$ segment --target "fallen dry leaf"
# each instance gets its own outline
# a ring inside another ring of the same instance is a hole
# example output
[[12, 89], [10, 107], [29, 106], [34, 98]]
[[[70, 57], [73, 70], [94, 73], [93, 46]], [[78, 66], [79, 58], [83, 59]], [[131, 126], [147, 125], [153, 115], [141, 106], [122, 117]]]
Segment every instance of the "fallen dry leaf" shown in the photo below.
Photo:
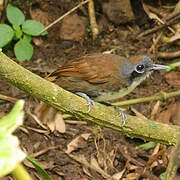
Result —
[[83, 169], [84, 173], [90, 177], [92, 177], [91, 173], [90, 172], [86, 166], [83, 166]]
[[[143, 8], [146, 13], [150, 19], [153, 19], [158, 21], [162, 23], [163, 24], [164, 24], [162, 20], [154, 13], [151, 11], [152, 7], [144, 3], [141, 4], [143, 4]], [[153, 7], [153, 9], [154, 9], [154, 8]]]
[[50, 107], [49, 107], [48, 111], [44, 112], [46, 113], [46, 115], [44, 119], [45, 122], [48, 122], [46, 124], [52, 132], [54, 131], [56, 126], [55, 121], [55, 116], [57, 112], [54, 108]]
[[51, 131], [52, 132], [54, 132], [56, 130], [61, 133], [65, 133], [66, 129], [65, 123], [64, 121], [61, 113], [52, 107], [51, 107], [46, 104], [42, 102], [41, 101], [40, 105], [37, 106], [35, 110], [35, 113], [40, 122], [41, 122], [48, 127]]
[[171, 113], [171, 109], [170, 108], [166, 110], [161, 112], [160, 114], [156, 115], [156, 121], [168, 124], [170, 123]]
[[[52, 161], [49, 162], [48, 160], [48, 162], [44, 161], [38, 161], [38, 164], [44, 169], [52, 169], [54, 166], [54, 162]], [[25, 159], [23, 163], [24, 163], [24, 165], [30, 168], [35, 169], [34, 165], [29, 161]]]
[[112, 178], [116, 180], [120, 180], [122, 177], [126, 169], [124, 168], [123, 170], [119, 172], [114, 174], [112, 177]]
[[176, 102], [178, 103], [175, 103], [173, 108], [171, 120], [173, 124], [178, 125], [180, 125], [180, 101]]
[[153, 108], [152, 112], [151, 113], [151, 118], [149, 119], [154, 119], [155, 115], [158, 113], [160, 106], [161, 102], [159, 101], [157, 101]]
[[81, 148], [85, 141], [86, 140], [88, 139], [91, 134], [89, 133], [84, 133], [86, 134], [82, 134], [77, 137], [70, 142], [67, 146], [67, 150], [65, 151], [68, 155], [69, 154], [74, 151], [78, 149], [79, 148]]
[[79, 155], [77, 156], [70, 154], [67, 155], [70, 156], [70, 157], [84, 166], [91, 169], [92, 170], [96, 171], [97, 172], [102, 175], [105, 179], [112, 179], [110, 175], [109, 175], [104, 171], [100, 168], [95, 158], [93, 157], [91, 157], [91, 159], [90, 163], [87, 161], [84, 155]]
[[137, 173], [130, 173], [124, 178], [127, 180], [135, 180], [139, 179], [139, 176], [141, 176]]
[[94, 167], [100, 171], [103, 171], [100, 167], [96, 159], [92, 156], [91, 155], [91, 159], [90, 164]]
[[39, 47], [40, 46], [43, 44], [43, 41], [41, 37], [34, 37], [33, 36], [32, 41], [35, 45]]
[[57, 112], [54, 119], [55, 119], [55, 128], [58, 132], [63, 133], [65, 133], [66, 129], [65, 122], [64, 121], [61, 113]]
[[102, 169], [101, 168], [98, 163], [96, 159], [92, 156], [91, 157], [90, 163], [93, 168], [98, 172], [100, 172], [103, 177], [106, 178], [107, 177], [107, 173]]
[[166, 80], [169, 84], [174, 86], [178, 88], [180, 88], [180, 71], [174, 71], [167, 73], [165, 76]]
[[49, 129], [45, 126], [43, 124], [38, 117], [30, 112], [27, 113], [35, 120], [38, 125], [44, 129], [48, 130], [46, 129]]
[[149, 158], [146, 164], [146, 166], [144, 170], [145, 173], [146, 170], [150, 170], [148, 169], [153, 170], [151, 169], [157, 166], [160, 164], [164, 163], [164, 164], [168, 163], [166, 161], [166, 148], [165, 146], [161, 146], [160, 148], [160, 144], [157, 144], [157, 145], [153, 152]]
[[81, 138], [82, 136], [85, 140], [89, 140], [88, 139], [91, 134], [89, 133], [83, 133], [85, 134], [81, 134]]
[[142, 119], [147, 120], [147, 119], [142, 113], [138, 112], [135, 108], [131, 107], [131, 111], [134, 112], [137, 117]]
[[174, 36], [170, 37], [167, 42], [168, 43], [173, 43], [175, 41], [180, 39], [180, 32], [176, 32]]
[[161, 122], [169, 124], [171, 122], [176, 125], [180, 125], [180, 103], [179, 101], [175, 103], [169, 105], [166, 110], [161, 112], [156, 119]]

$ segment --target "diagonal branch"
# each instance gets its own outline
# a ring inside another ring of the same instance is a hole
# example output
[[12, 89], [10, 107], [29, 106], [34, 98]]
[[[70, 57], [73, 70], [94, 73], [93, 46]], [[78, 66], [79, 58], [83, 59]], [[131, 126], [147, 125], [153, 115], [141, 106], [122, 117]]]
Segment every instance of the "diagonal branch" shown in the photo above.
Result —
[[149, 140], [159, 142], [166, 144], [175, 144], [177, 138], [180, 133], [180, 127], [161, 123], [149, 120], [144, 120], [133, 116], [127, 115], [127, 120], [125, 126], [122, 126], [122, 119], [114, 108], [110, 107], [97, 103], [91, 109], [90, 113], [87, 113], [87, 101], [73, 94], [50, 82], [34, 74], [16, 63], [9, 58], [0, 51], [0, 76], [4, 77], [8, 81], [15, 86], [33, 96], [40, 100], [45, 102], [59, 110], [70, 114], [77, 117], [96, 124], [113, 129], [133, 138], [134, 137], [140, 138], [145, 140]]

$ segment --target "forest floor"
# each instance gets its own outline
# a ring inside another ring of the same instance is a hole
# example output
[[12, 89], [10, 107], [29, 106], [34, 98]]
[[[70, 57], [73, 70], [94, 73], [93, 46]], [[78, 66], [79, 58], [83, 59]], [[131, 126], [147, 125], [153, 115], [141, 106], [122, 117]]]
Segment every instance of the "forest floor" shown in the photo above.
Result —
[[[128, 179], [159, 179], [159, 176], [167, 169], [168, 160], [172, 147], [167, 146], [157, 143], [147, 150], [138, 147], [146, 142], [136, 138], [131, 139], [111, 129], [96, 126], [80, 119], [64, 117], [60, 112], [58, 118], [50, 123], [51, 131], [46, 125], [42, 126], [38, 121], [37, 109], [39, 106], [39, 101], [7, 83], [4, 79], [0, 78], [0, 92], [5, 95], [21, 99], [25, 99], [25, 116], [24, 125], [19, 129], [15, 133], [20, 140], [22, 149], [35, 158], [46, 170], [53, 179], [65, 179], [69, 180], [88, 179], [108, 179], [109, 176], [119, 179], [123, 178]], [[101, 7], [101, 3], [97, 3], [96, 11], [98, 24], [100, 29], [100, 33], [96, 40], [92, 40], [92, 33], [90, 29], [88, 13], [86, 5], [73, 13], [73, 20], [71, 23], [72, 14], [70, 19], [59, 22], [48, 30], [48, 35], [44, 37], [39, 37], [33, 38], [34, 48], [35, 51], [32, 60], [21, 63], [21, 65], [33, 72], [43, 77], [63, 63], [86, 54], [109, 51], [127, 57], [140, 54], [151, 54], [150, 49], [153, 43], [153, 33], [138, 40], [135, 37], [137, 33], [143, 31], [144, 26], [139, 27], [135, 22], [118, 25], [110, 21], [103, 12]], [[55, 0], [51, 1], [34, 1], [30, 3], [18, 0], [18, 4], [27, 17], [39, 20], [47, 25], [54, 21], [77, 4], [76, 0], [72, 1]], [[128, 107], [126, 112], [132, 115], [139, 115], [166, 123], [179, 125], [180, 121], [177, 114], [177, 110], [180, 105], [180, 101], [174, 98], [160, 102], [155, 101], [147, 103], [142, 103]], [[130, 94], [122, 99], [131, 99], [153, 95], [160, 92], [171, 92], [177, 90], [180, 84], [172, 82], [173, 77], [178, 75], [178, 70], [169, 75], [164, 72], [155, 72]], [[0, 117], [9, 112], [13, 106], [13, 103], [5, 101], [0, 101]], [[36, 171], [26, 160], [24, 164], [34, 179], [40, 179], [40, 175]], [[154, 58], [155, 63], [168, 64], [169, 62], [162, 59]], [[42, 115], [50, 118], [54, 118], [54, 112], [50, 111]], [[62, 126], [57, 130], [53, 130], [54, 125], [60, 121]], [[6, 54], [14, 58], [12, 50], [8, 50]], [[148, 29], [153, 26], [152, 22], [146, 23]], [[89, 164], [90, 168], [85, 167], [85, 162]], [[68, 31], [74, 31], [68, 35]], [[79, 27], [74, 25], [80, 23]], [[72, 29], [68, 29], [72, 24]], [[3, 179], [8, 179], [8, 176]]]

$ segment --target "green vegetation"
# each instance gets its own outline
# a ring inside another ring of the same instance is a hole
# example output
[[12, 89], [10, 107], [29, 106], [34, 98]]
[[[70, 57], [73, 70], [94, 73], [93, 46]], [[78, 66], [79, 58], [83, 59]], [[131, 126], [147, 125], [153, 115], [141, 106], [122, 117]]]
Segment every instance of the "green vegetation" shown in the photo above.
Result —
[[26, 157], [25, 153], [20, 149], [19, 145], [19, 141], [17, 137], [11, 134], [15, 131], [15, 129], [18, 127], [23, 124], [24, 113], [23, 111], [24, 101], [20, 100], [21, 101], [18, 101], [12, 110], [9, 114], [0, 119], [0, 161], [1, 159], [0, 168], [0, 177], [1, 177], [9, 173], [14, 170], [19, 163]]
[[[33, 54], [33, 46], [31, 42], [32, 36], [39, 36], [42, 29], [44, 29], [44, 25], [37, 21], [33, 20], [25, 20], [25, 17], [22, 11], [18, 8], [10, 4], [8, 4], [6, 11], [7, 18], [11, 25], [11, 26], [7, 24], [0, 24], [0, 48], [5, 48], [9, 44], [14, 42], [12, 41], [15, 41], [14, 48], [14, 52], [16, 57], [20, 62], [31, 59]], [[47, 31], [46, 31], [41, 34], [42, 35], [47, 35]]]
[[0, 119], [0, 171], [0, 178], [10, 173], [18, 180], [24, 179], [28, 180], [32, 180], [32, 179], [21, 163], [27, 156], [27, 160], [31, 162], [39, 174], [40, 175], [42, 176], [44, 180], [51, 180], [50, 176], [47, 173], [35, 159], [31, 157], [26, 155], [20, 148], [19, 143], [20, 143], [17, 137], [12, 134], [19, 126], [23, 124], [24, 114], [23, 108], [24, 106], [24, 102], [23, 100], [19, 100], [15, 105], [9, 114], [5, 116]]

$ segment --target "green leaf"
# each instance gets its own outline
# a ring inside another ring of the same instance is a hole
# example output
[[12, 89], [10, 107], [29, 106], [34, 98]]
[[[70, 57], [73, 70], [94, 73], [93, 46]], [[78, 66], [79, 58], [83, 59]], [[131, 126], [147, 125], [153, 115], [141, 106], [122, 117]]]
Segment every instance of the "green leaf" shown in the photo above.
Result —
[[166, 178], [165, 179], [166, 175], [166, 172], [162, 173], [161, 173], [159, 177], [159, 180], [165, 180]]
[[3, 132], [3, 134], [7, 133], [11, 134], [10, 133], [14, 132], [14, 131], [18, 126], [22, 125], [23, 121], [24, 114], [23, 109], [24, 105], [24, 101], [22, 100], [21, 100], [17, 102], [9, 114], [5, 116], [0, 119], [0, 133]]
[[19, 141], [15, 135], [14, 137], [11, 133], [19, 126], [22, 125], [23, 121], [24, 114], [23, 110], [24, 102], [25, 101], [21, 100], [16, 103], [11, 112], [7, 115], [0, 119], [0, 177], [1, 177], [11, 172], [25, 157], [26, 156], [24, 152], [22, 151], [21, 150], [19, 146]]
[[1, 162], [0, 167], [0, 177], [1, 177], [11, 172], [17, 165], [19, 163], [26, 157], [25, 153], [19, 148], [19, 143], [18, 138], [12, 135], [8, 135], [4, 137], [0, 137], [0, 158]]
[[31, 162], [37, 171], [44, 179], [45, 180], [51, 180], [51, 178], [48, 174], [41, 166], [35, 159], [29, 156], [27, 156], [27, 160]]
[[[40, 31], [41, 31], [45, 28], [43, 24], [37, 21], [33, 20], [27, 20], [23, 23], [22, 28], [23, 32], [29, 35], [35, 36], [39, 36], [40, 34], [39, 35]], [[45, 31], [45, 32], [40, 35], [46, 35], [47, 33], [47, 31]]]
[[14, 49], [15, 54], [17, 59], [21, 62], [22, 62], [26, 60], [30, 60], [32, 58], [33, 52], [33, 48], [32, 44], [25, 40], [22, 39], [20, 40], [15, 44]]
[[8, 4], [6, 11], [7, 17], [10, 23], [12, 24], [19, 25], [23, 24], [23, 23], [25, 19], [25, 17], [22, 11], [18, 8], [10, 4]]
[[29, 35], [24, 34], [23, 39], [24, 40], [30, 43], [32, 39], [33, 38]]
[[137, 149], [140, 149], [138, 148], [145, 150], [146, 151], [152, 149], [156, 147], [157, 143], [155, 142], [149, 141], [151, 142], [145, 143], [143, 144], [138, 146]]
[[20, 27], [20, 26], [14, 24], [13, 27], [15, 31], [16, 37], [18, 39], [20, 39], [23, 33]]
[[0, 24], [0, 48], [5, 46], [6, 45], [13, 39], [14, 33], [13, 29], [8, 25], [4, 24]]

